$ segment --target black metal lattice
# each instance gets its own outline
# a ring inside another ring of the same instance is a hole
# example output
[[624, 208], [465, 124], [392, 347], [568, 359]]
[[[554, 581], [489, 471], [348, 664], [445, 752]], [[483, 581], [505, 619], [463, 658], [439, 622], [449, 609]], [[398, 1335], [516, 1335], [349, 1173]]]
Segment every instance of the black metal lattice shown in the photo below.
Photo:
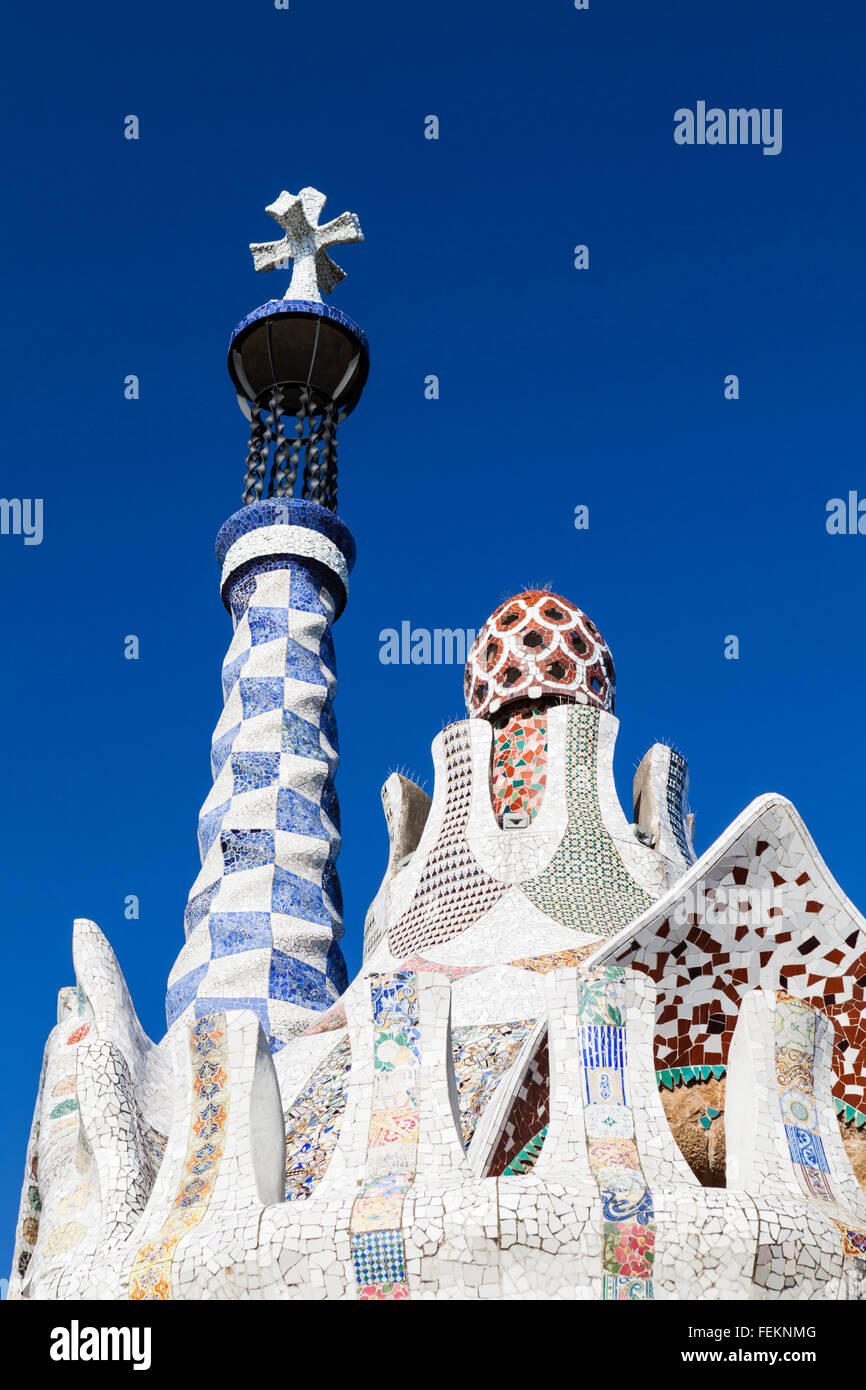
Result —
[[[337, 426], [342, 416], [332, 400], [322, 400], [309, 386], [284, 383], [271, 387], [266, 399], [260, 399], [251, 406], [251, 425], [242, 504], [248, 505], [260, 500], [265, 495], [269, 498], [294, 497], [299, 471], [303, 464], [301, 498], [313, 501], [334, 512], [337, 508]], [[287, 395], [298, 402], [293, 414], [285, 408]], [[265, 483], [269, 460], [271, 466], [265, 494]]]

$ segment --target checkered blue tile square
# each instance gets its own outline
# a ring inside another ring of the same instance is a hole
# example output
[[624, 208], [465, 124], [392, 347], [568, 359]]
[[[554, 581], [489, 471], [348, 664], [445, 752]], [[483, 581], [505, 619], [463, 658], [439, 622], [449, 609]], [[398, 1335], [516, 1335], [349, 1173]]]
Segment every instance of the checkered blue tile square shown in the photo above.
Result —
[[356, 1279], [360, 1285], [379, 1283], [406, 1283], [405, 1255], [402, 1233], [399, 1229], [352, 1234], [352, 1256]]
[[273, 709], [278, 709], [283, 706], [284, 682], [283, 677], [241, 677], [240, 688], [244, 719], [252, 718]]
[[251, 606], [248, 610], [248, 617], [252, 641], [253, 645], [259, 645], [288, 635], [288, 613], [286, 609], [271, 607], [263, 607]]
[[222, 844], [224, 864], [226, 874], [243, 871], [273, 863], [275, 856], [275, 841], [273, 832], [264, 830], [235, 830], [223, 829], [222, 834]]
[[268, 989], [269, 997], [308, 1008], [326, 1010], [334, 1001], [334, 994], [328, 987], [327, 976], [306, 962], [275, 949], [271, 954]]
[[270, 948], [273, 943], [270, 914], [263, 912], [248, 911], [236, 912], [212, 913], [208, 923], [212, 944], [212, 959], [255, 949]]
[[233, 794], [235, 795], [277, 784], [279, 777], [279, 754], [272, 752], [241, 752], [232, 754]]
[[278, 830], [326, 838], [318, 806], [293, 788], [281, 787], [278, 793], [276, 825]]

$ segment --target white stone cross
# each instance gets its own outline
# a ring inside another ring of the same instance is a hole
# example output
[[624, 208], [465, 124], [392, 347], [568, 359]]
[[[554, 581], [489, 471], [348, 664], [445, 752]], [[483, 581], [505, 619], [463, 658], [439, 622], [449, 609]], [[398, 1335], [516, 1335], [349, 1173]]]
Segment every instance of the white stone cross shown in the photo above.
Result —
[[317, 223], [327, 197], [311, 187], [306, 187], [297, 196], [284, 191], [266, 210], [285, 230], [286, 236], [278, 241], [250, 245], [256, 271], [268, 271], [286, 267], [289, 260], [293, 261], [292, 278], [284, 299], [322, 302], [320, 290], [328, 294], [347, 274], [327, 255], [327, 248], [337, 244], [359, 242], [364, 240], [358, 217], [348, 211], [321, 227]]

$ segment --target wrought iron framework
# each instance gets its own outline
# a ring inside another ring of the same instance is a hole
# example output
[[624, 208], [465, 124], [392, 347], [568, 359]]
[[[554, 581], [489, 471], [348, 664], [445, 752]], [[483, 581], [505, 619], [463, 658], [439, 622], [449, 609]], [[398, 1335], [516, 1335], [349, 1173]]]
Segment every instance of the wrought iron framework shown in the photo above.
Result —
[[[303, 463], [301, 496], [335, 512], [337, 504], [337, 425], [345, 416], [331, 399], [324, 399], [309, 384], [281, 383], [270, 388], [251, 404], [251, 426], [242, 504], [249, 505], [266, 496], [270, 498], [293, 497], [300, 469]], [[286, 398], [299, 401], [296, 410], [286, 409]], [[265, 495], [265, 484], [269, 460], [271, 465]]]

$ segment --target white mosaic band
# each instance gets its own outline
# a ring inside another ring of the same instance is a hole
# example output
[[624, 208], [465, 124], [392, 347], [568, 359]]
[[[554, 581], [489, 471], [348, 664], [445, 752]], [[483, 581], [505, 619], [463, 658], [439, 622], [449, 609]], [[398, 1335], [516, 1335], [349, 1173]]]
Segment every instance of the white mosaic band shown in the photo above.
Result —
[[258, 559], [297, 558], [314, 560], [332, 570], [348, 594], [349, 584], [349, 568], [341, 551], [329, 538], [318, 532], [302, 526], [275, 525], [260, 527], [240, 537], [233, 543], [225, 557], [221, 579], [221, 592], [225, 595], [230, 580], [237, 571], [250, 562]]

